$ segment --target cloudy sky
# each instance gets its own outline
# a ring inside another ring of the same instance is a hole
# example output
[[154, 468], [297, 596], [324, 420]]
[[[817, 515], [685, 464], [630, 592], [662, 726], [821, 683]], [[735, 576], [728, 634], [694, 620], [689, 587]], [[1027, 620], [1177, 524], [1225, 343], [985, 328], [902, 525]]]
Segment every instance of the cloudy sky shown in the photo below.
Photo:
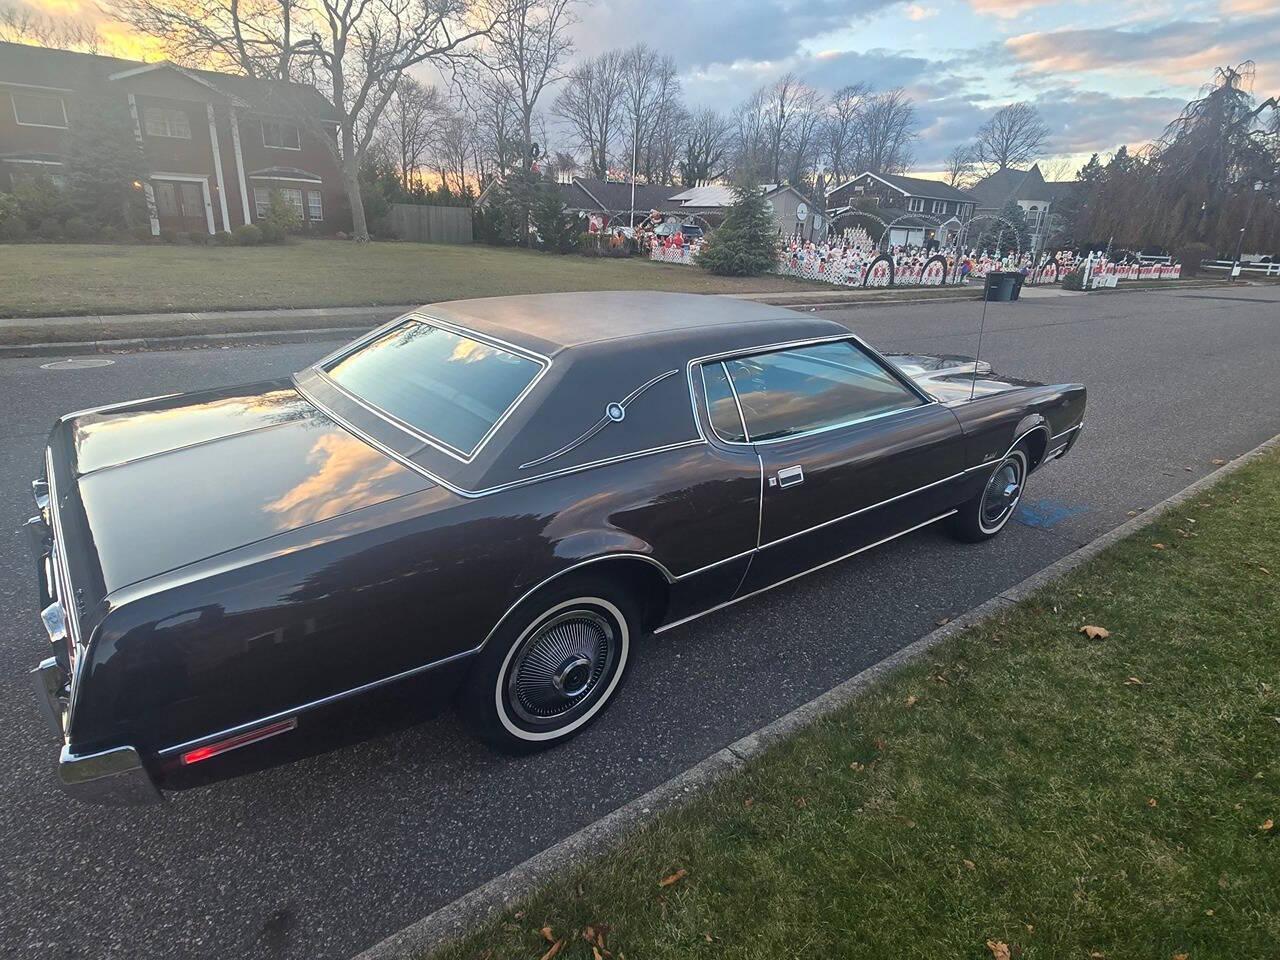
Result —
[[[676, 58], [686, 102], [729, 110], [755, 88], [791, 70], [826, 92], [855, 81], [867, 81], [880, 88], [903, 86], [916, 101], [922, 125], [914, 173], [938, 172], [949, 149], [971, 136], [990, 111], [1011, 100], [1033, 101], [1051, 128], [1048, 166], [1068, 177], [1091, 152], [1110, 153], [1123, 143], [1135, 147], [1152, 139], [1220, 65], [1258, 60], [1256, 93], [1280, 96], [1280, 0], [1130, 0], [1122, 4], [1098, 0], [689, 0], [597, 0], [581, 7], [574, 33], [579, 56], [644, 41]], [[54, 15], [95, 15], [94, 0], [25, 0]], [[103, 24], [110, 39], [136, 49], [141, 46], [115, 25]]]
[[994, 108], [1013, 99], [1033, 101], [1052, 130], [1049, 151], [1064, 167], [1123, 144], [1137, 145], [1152, 139], [1211, 75], [1214, 65], [1258, 60], [1256, 92], [1280, 95], [1280, 0], [1133, 0], [1129, 3], [1028, 0], [599, 0], [583, 12], [576, 33], [583, 54], [642, 40], [673, 55], [679, 64], [685, 98], [692, 104], [729, 109], [749, 91], [791, 69], [825, 91], [862, 79], [882, 88], [902, 85], [915, 98], [922, 122], [915, 172], [938, 171], [950, 147], [968, 138]]

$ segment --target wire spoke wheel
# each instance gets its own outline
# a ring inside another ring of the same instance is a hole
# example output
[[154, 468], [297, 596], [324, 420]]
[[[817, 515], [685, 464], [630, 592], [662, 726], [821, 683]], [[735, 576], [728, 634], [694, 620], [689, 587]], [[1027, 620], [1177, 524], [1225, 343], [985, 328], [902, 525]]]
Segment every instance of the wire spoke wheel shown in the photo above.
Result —
[[618, 632], [616, 625], [596, 611], [584, 607], [561, 611], [529, 633], [512, 659], [506, 682], [506, 698], [512, 712], [523, 723], [537, 727], [559, 726], [571, 721], [587, 709], [613, 670], [618, 654]]

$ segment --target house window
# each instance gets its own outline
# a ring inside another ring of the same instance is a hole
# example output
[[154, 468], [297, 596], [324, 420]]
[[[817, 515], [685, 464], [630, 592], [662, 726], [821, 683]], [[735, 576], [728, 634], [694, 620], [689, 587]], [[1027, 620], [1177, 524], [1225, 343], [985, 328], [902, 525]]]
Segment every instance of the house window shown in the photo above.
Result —
[[192, 136], [188, 114], [183, 110], [157, 107], [147, 107], [144, 111], [144, 119], [145, 131], [148, 136], [183, 139], [190, 140]]
[[308, 218], [312, 221], [323, 221], [322, 195], [319, 191], [309, 190], [307, 193], [307, 212]]
[[49, 127], [66, 129], [68, 125], [64, 102], [61, 96], [50, 94], [22, 93], [12, 92], [11, 96], [13, 104], [15, 119], [19, 125]]
[[931, 206], [931, 213], [945, 213], [946, 201], [934, 200]]
[[281, 121], [263, 120], [262, 124], [263, 142], [265, 147], [281, 149], [300, 150], [300, 134], [298, 125]]
[[924, 208], [924, 203], [923, 199], [917, 198], [909, 198], [907, 208], [909, 212], [923, 212]]
[[270, 204], [270, 197], [273, 189], [281, 195], [285, 201], [291, 204], [300, 216], [304, 216], [302, 190], [295, 188], [276, 188], [254, 187], [255, 210], [257, 218], [262, 218], [269, 212]]

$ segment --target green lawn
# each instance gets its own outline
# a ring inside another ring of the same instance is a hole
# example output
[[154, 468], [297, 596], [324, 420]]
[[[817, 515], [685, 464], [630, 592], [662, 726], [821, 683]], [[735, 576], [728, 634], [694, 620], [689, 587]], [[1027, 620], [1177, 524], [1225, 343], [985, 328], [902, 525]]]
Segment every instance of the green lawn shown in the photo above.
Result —
[[650, 263], [644, 260], [591, 259], [481, 246], [380, 243], [361, 245], [335, 240], [307, 240], [286, 245], [245, 248], [184, 245], [0, 245], [0, 316], [7, 317], [422, 303], [471, 297], [580, 290], [645, 289], [707, 293], [770, 292], [828, 288], [780, 277], [720, 278], [694, 268]]
[[[900, 670], [856, 704], [770, 751], [693, 802], [628, 836], [620, 847], [554, 882], [438, 958], [539, 958], [551, 947], [540, 928], [565, 941], [557, 960], [590, 960], [587, 927], [607, 928], [603, 945], [619, 960], [718, 958], [1120, 958], [1231, 960], [1280, 957], [1280, 820], [1280, 455], [1272, 453], [990, 623], [949, 640], [916, 665]], [[1106, 639], [1087, 639], [1083, 625], [1105, 627]], [[659, 880], [686, 871], [665, 888]]]

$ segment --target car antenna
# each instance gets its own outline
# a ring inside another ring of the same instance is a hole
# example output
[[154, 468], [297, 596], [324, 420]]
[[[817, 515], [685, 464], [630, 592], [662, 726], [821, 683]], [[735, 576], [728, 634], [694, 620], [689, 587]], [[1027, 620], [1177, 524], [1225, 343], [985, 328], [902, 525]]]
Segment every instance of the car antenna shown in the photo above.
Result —
[[969, 400], [972, 402], [976, 389], [976, 380], [981, 352], [983, 335], [985, 324], [985, 318], [988, 300], [986, 283], [984, 282], [982, 297], [983, 306], [981, 314], [980, 325], [977, 349], [974, 359], [971, 381], [971, 391]]

